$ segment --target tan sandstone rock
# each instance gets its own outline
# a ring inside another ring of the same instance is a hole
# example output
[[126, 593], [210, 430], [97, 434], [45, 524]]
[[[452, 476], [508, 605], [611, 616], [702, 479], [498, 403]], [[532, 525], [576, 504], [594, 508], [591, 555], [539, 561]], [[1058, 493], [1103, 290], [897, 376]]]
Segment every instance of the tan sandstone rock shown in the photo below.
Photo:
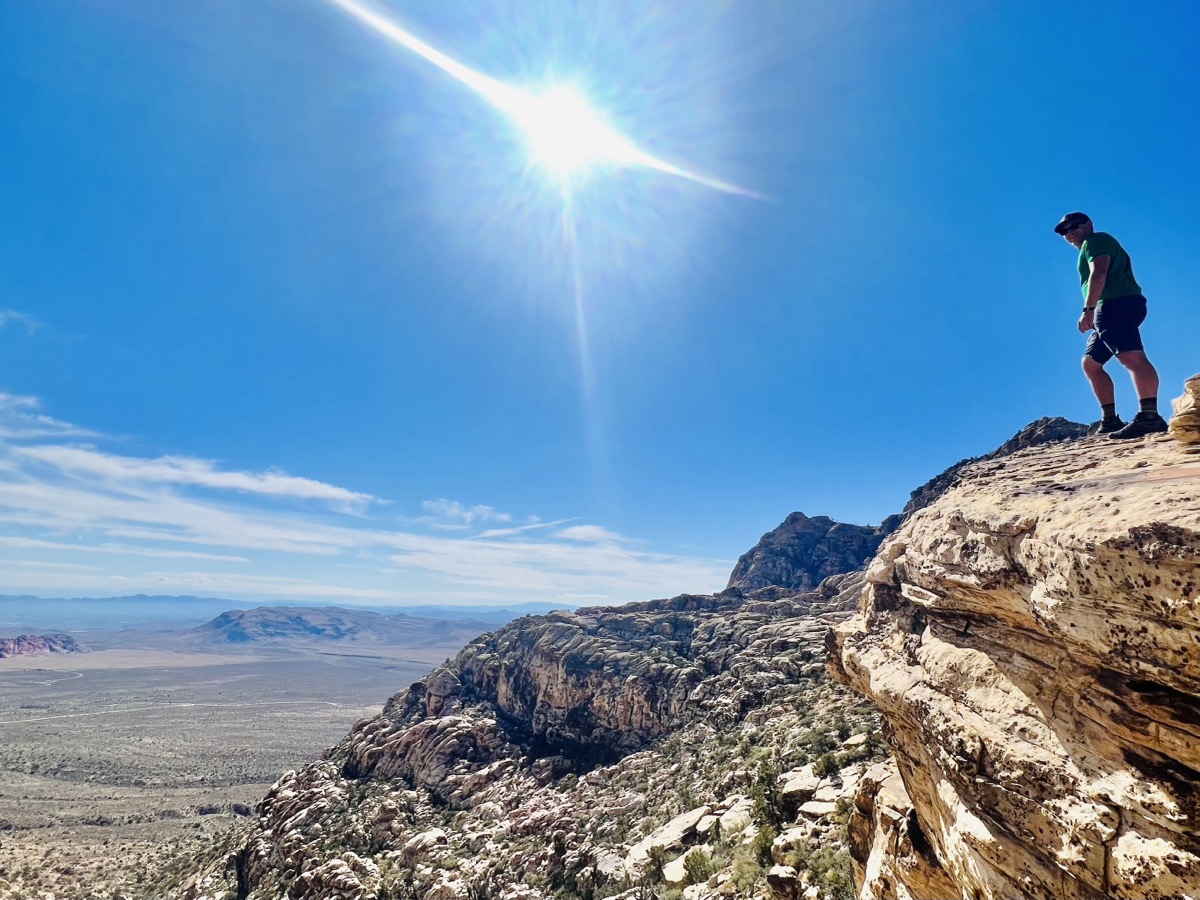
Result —
[[[864, 897], [926, 897], [928, 871], [941, 869], [958, 896], [985, 899], [1200, 898], [1200, 463], [1165, 435], [1123, 445], [1099, 438], [1033, 449], [971, 467], [943, 498], [912, 516], [884, 545], [870, 569], [859, 615], [836, 629], [830, 662], [832, 674], [873, 699], [887, 719], [896, 761], [914, 812], [901, 828], [897, 798], [877, 776], [874, 802], [859, 801], [858, 814], [874, 816], [873, 833], [858, 820], [857, 846], [894, 857], [867, 865]], [[904, 862], [906, 842], [929, 863], [914, 878]]]
[[861, 887], [860, 896], [882, 900], [921, 900], [925, 898], [950, 898], [959, 896], [959, 890], [931, 854], [927, 839], [921, 831], [912, 802], [905, 789], [893, 759], [872, 767], [863, 776], [855, 799], [856, 811], [849, 824], [849, 836], [856, 881]]
[[781, 794], [785, 801], [798, 805], [813, 799], [814, 794], [823, 782], [822, 777], [814, 774], [814, 765], [807, 762], [804, 766], [786, 773], [780, 776], [780, 788]]
[[704, 806], [682, 813], [648, 835], [631, 848], [626, 859], [626, 869], [635, 874], [645, 863], [652, 847], [659, 846], [668, 849], [680, 847], [695, 833], [699, 822], [711, 813], [711, 807]]
[[1185, 383], [1183, 394], [1172, 401], [1173, 413], [1169, 423], [1169, 433], [1182, 443], [1189, 445], [1200, 445], [1200, 373], [1188, 379]]

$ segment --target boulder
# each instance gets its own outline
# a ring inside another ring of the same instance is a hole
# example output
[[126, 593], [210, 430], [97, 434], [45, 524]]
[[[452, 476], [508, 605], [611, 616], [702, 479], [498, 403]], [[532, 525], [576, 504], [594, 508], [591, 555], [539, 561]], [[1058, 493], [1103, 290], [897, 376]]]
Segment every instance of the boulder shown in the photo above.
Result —
[[803, 885], [798, 872], [793, 866], [775, 865], [768, 870], [767, 877], [767, 884], [772, 900], [796, 900], [803, 896]]
[[631, 873], [638, 870], [646, 863], [651, 847], [660, 846], [668, 850], [684, 846], [688, 839], [694, 836], [699, 823], [712, 812], [711, 806], [703, 806], [680, 814], [652, 832], [633, 846], [626, 857], [626, 867]]

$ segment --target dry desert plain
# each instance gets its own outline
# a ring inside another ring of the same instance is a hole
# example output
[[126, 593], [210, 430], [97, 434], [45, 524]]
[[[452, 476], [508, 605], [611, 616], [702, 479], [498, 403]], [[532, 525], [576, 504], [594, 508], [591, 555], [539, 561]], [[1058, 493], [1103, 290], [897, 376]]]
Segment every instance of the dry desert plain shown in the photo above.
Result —
[[110, 649], [92, 653], [0, 659], [0, 898], [153, 898], [161, 875], [234, 831], [280, 773], [318, 757], [324, 749], [338, 742], [358, 718], [378, 713], [385, 701], [461, 648], [443, 647], [372, 648], [371, 656], [282, 650], [251, 651], [247, 654], [170, 652], [151, 649]]

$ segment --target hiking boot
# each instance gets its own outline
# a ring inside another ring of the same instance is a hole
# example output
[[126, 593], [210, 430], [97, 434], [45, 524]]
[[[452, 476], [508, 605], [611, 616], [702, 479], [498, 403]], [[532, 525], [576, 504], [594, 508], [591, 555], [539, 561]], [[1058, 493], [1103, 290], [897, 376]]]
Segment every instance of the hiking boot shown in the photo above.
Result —
[[1166, 432], [1168, 428], [1167, 422], [1156, 412], [1139, 412], [1130, 423], [1109, 435], [1111, 439], [1121, 440], [1139, 438], [1149, 434]]
[[1110, 434], [1119, 430], [1127, 425], [1119, 416], [1115, 415], [1111, 417], [1102, 419], [1098, 424], [1093, 427], [1091, 434]]

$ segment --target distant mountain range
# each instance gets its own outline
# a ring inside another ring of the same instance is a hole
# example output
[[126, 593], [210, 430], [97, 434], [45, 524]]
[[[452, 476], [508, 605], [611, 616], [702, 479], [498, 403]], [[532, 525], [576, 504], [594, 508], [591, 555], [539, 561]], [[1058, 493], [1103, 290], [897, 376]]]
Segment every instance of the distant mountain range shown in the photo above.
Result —
[[[58, 631], [87, 632], [151, 627], [179, 629], [192, 627], [228, 611], [246, 607], [236, 600], [209, 597], [138, 594], [114, 597], [45, 598], [25, 595], [0, 595], [0, 634], [9, 634]], [[445, 621], [471, 620], [493, 629], [525, 614], [544, 614], [566, 606], [546, 603], [525, 603], [502, 606], [477, 605], [467, 606], [438, 605], [371, 607], [368, 612], [384, 615], [405, 615]], [[287, 601], [286, 608], [319, 609], [322, 605]]]
[[[484, 610], [480, 617], [467, 617], [457, 608], [458, 618], [411, 615], [402, 611], [388, 614], [371, 610], [339, 607], [265, 606], [247, 610], [227, 608], [201, 625], [149, 621], [131, 626], [88, 631], [88, 643], [91, 650], [152, 649], [180, 652], [227, 652], [240, 649], [325, 651], [345, 654], [372, 653], [399, 648], [460, 647], [482, 634], [497, 629], [518, 616], [511, 611]], [[0, 657], [46, 653], [82, 652], [84, 648], [71, 635], [60, 633], [39, 635], [27, 634], [0, 619]], [[153, 603], [165, 598], [145, 598]], [[101, 603], [98, 599], [78, 602]]]
[[402, 613], [386, 615], [366, 610], [335, 607], [260, 607], [252, 610], [234, 610], [225, 612], [203, 625], [185, 632], [183, 636], [191, 644], [210, 647], [223, 645], [292, 647], [326, 645], [337, 645], [344, 650], [347, 645], [407, 647], [462, 645], [493, 627], [491, 623], [476, 619], [448, 620], [413, 616]]

